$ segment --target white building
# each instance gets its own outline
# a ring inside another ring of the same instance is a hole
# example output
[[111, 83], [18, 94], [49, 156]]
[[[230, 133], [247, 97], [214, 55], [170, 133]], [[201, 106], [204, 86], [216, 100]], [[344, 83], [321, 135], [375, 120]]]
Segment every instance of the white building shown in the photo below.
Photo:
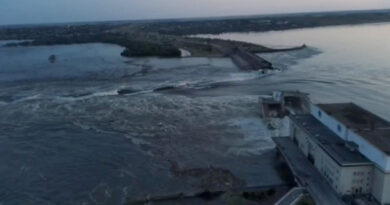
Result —
[[290, 120], [291, 136], [293, 140], [306, 156], [313, 164], [336, 191], [339, 195], [368, 194], [371, 192], [371, 176], [373, 169], [372, 162], [355, 150], [355, 145], [346, 143], [319, 121], [311, 115], [305, 114], [307, 115], [291, 115]]
[[[293, 136], [303, 151], [310, 158], [310, 154], [314, 161], [315, 166], [319, 169], [333, 186], [340, 194], [367, 193], [371, 193], [380, 204], [390, 204], [390, 123], [366, 110], [352, 103], [341, 103], [337, 104], [324, 104], [312, 105], [311, 110], [311, 116], [314, 118], [328, 129], [328, 133], [321, 138], [322, 134], [304, 138], [307, 135], [315, 133], [310, 126], [304, 126], [298, 116], [292, 116], [291, 121], [297, 126], [294, 126], [297, 131], [291, 130], [294, 132], [305, 132], [305, 135], [293, 133]], [[356, 153], [352, 150], [355, 149], [367, 159], [372, 162], [372, 166], [367, 163], [361, 163], [366, 160], [357, 160]], [[351, 156], [347, 154], [346, 150], [350, 150]], [[337, 141], [333, 141], [335, 137], [333, 136], [337, 136]], [[340, 160], [338, 157], [345, 157]], [[306, 123], [310, 122], [314, 120], [309, 120]]]

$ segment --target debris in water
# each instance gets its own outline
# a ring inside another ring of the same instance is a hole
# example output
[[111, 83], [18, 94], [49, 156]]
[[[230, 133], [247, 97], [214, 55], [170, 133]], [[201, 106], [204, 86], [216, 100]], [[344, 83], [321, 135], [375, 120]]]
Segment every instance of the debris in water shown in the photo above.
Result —
[[47, 59], [51, 62], [49, 63], [54, 63], [56, 60], [56, 55], [52, 55]]

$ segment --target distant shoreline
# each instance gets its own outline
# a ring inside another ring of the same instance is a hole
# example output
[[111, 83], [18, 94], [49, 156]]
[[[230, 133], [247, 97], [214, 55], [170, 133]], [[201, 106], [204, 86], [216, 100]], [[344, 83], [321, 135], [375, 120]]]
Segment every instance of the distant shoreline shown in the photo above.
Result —
[[390, 22], [390, 10], [373, 10], [375, 11], [338, 12], [316, 13], [292, 14], [241, 18], [235, 18], [215, 20], [203, 20], [181, 21], [175, 21], [160, 23], [150, 23], [144, 25], [143, 31], [152, 32], [158, 32], [162, 34], [179, 35], [217, 34], [236, 32], [256, 32], [279, 31], [295, 29], [312, 28], [330, 26], [355, 25]]
[[370, 11], [330, 12], [259, 16], [248, 18], [239, 18], [203, 20], [171, 20], [151, 21], [132, 23], [104, 23], [67, 25], [66, 24], [47, 26], [10, 28], [0, 28], [0, 40], [21, 39], [33, 39], [33, 41], [20, 43], [8, 44], [8, 46], [62, 45], [88, 43], [109, 43], [119, 45], [126, 48], [121, 55], [128, 57], [181, 57], [180, 48], [190, 52], [192, 57], [216, 57], [229, 56], [233, 50], [239, 50], [251, 53], [279, 52], [300, 49], [306, 46], [297, 47], [286, 49], [272, 49], [264, 46], [244, 42], [215, 39], [209, 39], [193, 37], [188, 36], [200, 34], [216, 34], [236, 32], [255, 32], [278, 31], [329, 26], [356, 25], [371, 23], [381, 23], [390, 22], [390, 10], [372, 10]]

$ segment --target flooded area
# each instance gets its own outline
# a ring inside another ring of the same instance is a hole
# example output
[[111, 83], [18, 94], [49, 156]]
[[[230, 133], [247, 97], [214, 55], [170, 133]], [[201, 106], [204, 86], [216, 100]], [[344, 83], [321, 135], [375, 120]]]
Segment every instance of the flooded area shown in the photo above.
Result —
[[[219, 189], [235, 186], [277, 185], [285, 183], [274, 170], [273, 145], [258, 117], [257, 106], [257, 96], [195, 96], [189, 91], [207, 89], [215, 82], [227, 82], [251, 78], [257, 78], [260, 74], [240, 73], [229, 59], [188, 58], [178, 59], [163, 59], [155, 58], [131, 59], [120, 57], [121, 47], [104, 44], [87, 44], [85, 45], [0, 48], [1, 63], [0, 114], [0, 140], [1, 144], [0, 157], [5, 166], [0, 168], [1, 180], [5, 182], [0, 188], [0, 199], [7, 204], [43, 204], [68, 204], [70, 200], [74, 204], [122, 204], [127, 198], [144, 197], [150, 195], [197, 191], [207, 189]], [[47, 57], [53, 54], [57, 56], [52, 64]], [[179, 90], [182, 94], [174, 94], [169, 91]], [[117, 94], [122, 90], [126, 94]]]
[[[233, 39], [263, 44], [268, 46], [283, 47], [307, 44], [307, 49], [282, 53], [260, 54], [283, 71], [266, 76], [256, 72], [240, 72], [228, 58], [188, 58], [176, 59], [144, 58], [136, 59], [120, 57], [123, 47], [105, 44], [0, 48], [0, 160], [4, 164], [0, 168], [0, 181], [4, 182], [0, 189], [0, 204], [82, 204], [122, 204], [129, 198], [165, 193], [192, 192], [200, 190], [244, 186], [265, 186], [285, 183], [277, 171], [278, 166], [273, 149], [274, 145], [259, 117], [258, 96], [274, 90], [299, 90], [310, 93], [317, 102], [353, 101], [390, 120], [390, 109], [385, 106], [390, 103], [390, 59], [386, 56], [390, 51], [390, 24], [331, 27], [261, 33], [240, 33], [224, 34], [212, 37]], [[56, 61], [51, 63], [48, 59], [50, 55], [56, 55]]]

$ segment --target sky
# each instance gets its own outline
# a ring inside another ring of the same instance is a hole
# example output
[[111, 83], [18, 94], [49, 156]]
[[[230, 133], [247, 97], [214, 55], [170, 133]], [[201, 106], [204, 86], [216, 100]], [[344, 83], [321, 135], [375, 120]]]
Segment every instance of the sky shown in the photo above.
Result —
[[0, 25], [39, 23], [51, 23], [89, 21], [120, 20], [143, 19], [175, 18], [188, 17], [203, 17], [260, 14], [287, 13], [319, 11], [348, 10], [379, 9], [385, 9], [390, 8], [390, 0], [0, 0]]

